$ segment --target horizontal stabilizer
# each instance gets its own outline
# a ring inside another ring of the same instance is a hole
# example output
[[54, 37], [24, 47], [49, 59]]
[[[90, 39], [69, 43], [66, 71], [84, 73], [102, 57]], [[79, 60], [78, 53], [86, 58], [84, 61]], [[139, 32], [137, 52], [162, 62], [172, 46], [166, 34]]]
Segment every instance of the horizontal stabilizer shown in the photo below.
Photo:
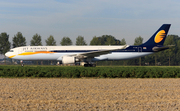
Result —
[[173, 46], [176, 46], [174, 45], [169, 45], [167, 46], [157, 47], [153, 47], [153, 51], [157, 52], [160, 51], [167, 49], [168, 49]]

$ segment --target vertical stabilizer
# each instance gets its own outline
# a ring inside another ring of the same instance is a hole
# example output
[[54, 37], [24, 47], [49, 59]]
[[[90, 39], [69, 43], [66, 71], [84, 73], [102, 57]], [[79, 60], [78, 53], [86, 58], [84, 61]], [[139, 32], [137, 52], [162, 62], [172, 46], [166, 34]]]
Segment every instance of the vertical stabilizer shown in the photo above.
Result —
[[167, 35], [170, 27], [172, 25], [170, 24], [163, 24], [152, 36], [148, 41], [141, 45], [142, 46], [160, 46], [161, 45], [162, 46], [163, 45]]

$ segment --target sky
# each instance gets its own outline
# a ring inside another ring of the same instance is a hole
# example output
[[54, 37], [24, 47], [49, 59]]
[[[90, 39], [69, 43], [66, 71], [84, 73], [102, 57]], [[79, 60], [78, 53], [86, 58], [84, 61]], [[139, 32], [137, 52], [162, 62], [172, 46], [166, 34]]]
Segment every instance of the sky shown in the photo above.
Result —
[[66, 36], [70, 37], [74, 45], [78, 36], [83, 36], [88, 45], [94, 36], [111, 35], [120, 40], [124, 38], [129, 46], [130, 45], [134, 44], [135, 38], [141, 36], [144, 40], [145, 43], [162, 24], [172, 24], [168, 34], [180, 35], [180, 1], [178, 0], [0, 0], [0, 33], [5, 32], [9, 35], [9, 39], [12, 44], [12, 39], [17, 32], [21, 32], [26, 39], [28, 46], [33, 35], [37, 34], [41, 35], [43, 45], [46, 45], [45, 40], [51, 35], [53, 35], [59, 46], [62, 38]]

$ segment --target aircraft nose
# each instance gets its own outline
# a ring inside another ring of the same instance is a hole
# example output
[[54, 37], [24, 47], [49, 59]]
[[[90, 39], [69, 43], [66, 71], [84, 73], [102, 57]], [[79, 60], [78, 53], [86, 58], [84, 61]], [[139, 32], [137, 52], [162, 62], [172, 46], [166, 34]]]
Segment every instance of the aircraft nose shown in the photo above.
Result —
[[7, 53], [9, 52], [5, 53], [5, 55], [7, 58], [9, 54]]

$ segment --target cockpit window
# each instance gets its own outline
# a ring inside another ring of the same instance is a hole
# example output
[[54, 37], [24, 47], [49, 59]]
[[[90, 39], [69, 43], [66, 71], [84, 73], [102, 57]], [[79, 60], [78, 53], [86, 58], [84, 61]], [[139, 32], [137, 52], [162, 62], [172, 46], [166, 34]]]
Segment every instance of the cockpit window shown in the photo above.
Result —
[[14, 52], [14, 50], [10, 50], [9, 52]]

